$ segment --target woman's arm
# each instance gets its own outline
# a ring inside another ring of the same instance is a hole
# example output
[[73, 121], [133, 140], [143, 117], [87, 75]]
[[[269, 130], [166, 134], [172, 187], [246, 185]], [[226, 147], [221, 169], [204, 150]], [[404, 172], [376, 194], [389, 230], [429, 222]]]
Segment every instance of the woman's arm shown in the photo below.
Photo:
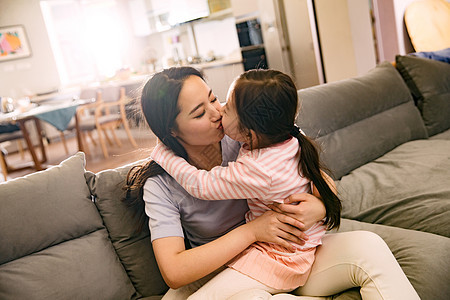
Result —
[[296, 219], [286, 215], [269, 211], [258, 218], [233, 230], [221, 237], [213, 241], [198, 247], [187, 250], [185, 249], [183, 237], [167, 237], [154, 240], [152, 244], [157, 262], [162, 275], [166, 283], [172, 288], [178, 288], [201, 278], [214, 271], [225, 264], [231, 259], [244, 250], [255, 241], [272, 242], [293, 250], [293, 246], [287, 240], [300, 244], [305, 243], [301, 239], [306, 237], [296, 226], [300, 225]]

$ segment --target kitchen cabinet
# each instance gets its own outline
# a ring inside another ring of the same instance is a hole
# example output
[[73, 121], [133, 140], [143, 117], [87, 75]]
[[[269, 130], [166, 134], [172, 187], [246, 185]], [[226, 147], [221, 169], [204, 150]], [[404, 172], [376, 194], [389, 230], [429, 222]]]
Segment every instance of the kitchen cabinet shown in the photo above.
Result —
[[[190, 21], [209, 21], [218, 19], [219, 20], [232, 15], [231, 5], [229, 1], [188, 0], [150, 0], [147, 4], [148, 8], [147, 15], [148, 20], [147, 22], [150, 27], [150, 33], [163, 32]], [[129, 0], [135, 2], [142, 2], [144, 0]], [[137, 14], [141, 13], [139, 9], [135, 9]]]
[[157, 32], [167, 30], [178, 24], [209, 16], [209, 6], [207, 0], [192, 0], [188, 1], [184, 0], [173, 0], [159, 1], [151, 0], [151, 11], [149, 11], [150, 23], [155, 26]]
[[233, 11], [233, 15], [238, 18], [243, 16], [245, 15], [254, 14], [258, 7], [258, 0], [244, 0], [246, 1], [238, 0], [231, 0], [231, 6]]
[[231, 61], [222, 61], [215, 63], [209, 63], [204, 66], [199, 65], [198, 67], [203, 70], [205, 77], [206, 81], [220, 101], [222, 103], [226, 102], [226, 97], [229, 87], [234, 80], [239, 75], [244, 72], [244, 68], [242, 62], [239, 60], [233, 60]]

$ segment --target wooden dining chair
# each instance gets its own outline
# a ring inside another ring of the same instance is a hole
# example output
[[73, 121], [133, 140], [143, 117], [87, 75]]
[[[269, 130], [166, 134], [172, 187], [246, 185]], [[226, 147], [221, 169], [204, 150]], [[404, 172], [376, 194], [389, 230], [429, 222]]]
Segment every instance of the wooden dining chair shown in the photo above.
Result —
[[6, 161], [6, 157], [8, 153], [4, 147], [1, 144], [8, 141], [17, 141], [18, 149], [20, 153], [22, 158], [24, 157], [22, 144], [20, 142], [21, 139], [23, 139], [23, 135], [21, 131], [19, 130], [15, 131], [6, 133], [1, 133], [0, 136], [0, 167], [1, 167], [5, 182], [7, 180], [8, 172], [11, 168], [8, 165]]
[[107, 149], [105, 139], [112, 147], [112, 140], [108, 137], [107, 130], [111, 133], [117, 146], [121, 147], [122, 143], [118, 138], [115, 131], [119, 126], [123, 126], [130, 142], [133, 147], [137, 148], [138, 146], [133, 137], [130, 130], [126, 114], [125, 106], [128, 100], [125, 94], [125, 88], [111, 85], [103, 88], [99, 96], [98, 103], [95, 109], [95, 124], [102, 149], [105, 158], [110, 157]]
[[[99, 141], [105, 159], [109, 157], [109, 153], [106, 144], [113, 145], [112, 138], [119, 148], [122, 144], [117, 136], [115, 131], [119, 126], [123, 126], [130, 142], [134, 149], [138, 147], [131, 133], [128, 122], [125, 107], [129, 99], [125, 94], [125, 88], [113, 85], [100, 88], [88, 88], [81, 90], [79, 99], [94, 99], [96, 101], [85, 105], [79, 106], [76, 112], [84, 150], [89, 157], [90, 153], [89, 146], [87, 139], [88, 136], [91, 142], [95, 147]], [[97, 131], [97, 139], [91, 135], [93, 130]], [[67, 130], [71, 130], [75, 128], [75, 124], [72, 123]], [[107, 132], [110, 132], [112, 139], [109, 137]]]
[[[99, 87], [88, 87], [82, 89], [79, 95], [79, 99], [90, 100], [90, 103], [82, 105], [77, 108], [76, 114], [79, 121], [79, 126], [82, 142], [84, 146], [83, 148], [87, 155], [90, 155], [87, 139], [88, 136], [91, 143], [95, 146], [97, 145], [96, 141], [92, 135], [92, 131], [96, 130], [94, 112], [99, 103], [99, 98], [101, 93]], [[64, 131], [72, 131], [76, 129], [75, 118], [69, 123], [67, 130], [60, 131], [60, 137], [65, 149], [67, 155], [69, 153], [65, 137]]]

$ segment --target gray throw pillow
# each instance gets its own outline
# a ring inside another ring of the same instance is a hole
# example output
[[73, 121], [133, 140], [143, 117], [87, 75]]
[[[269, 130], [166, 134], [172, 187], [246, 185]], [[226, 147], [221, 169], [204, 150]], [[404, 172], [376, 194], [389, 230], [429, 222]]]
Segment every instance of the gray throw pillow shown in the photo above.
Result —
[[0, 184], [1, 203], [0, 216], [0, 263], [4, 263], [27, 255], [62, 242], [79, 237], [87, 233], [98, 230], [103, 227], [101, 220], [91, 200], [90, 193], [84, 177], [84, 153], [79, 153], [57, 166]]
[[396, 66], [408, 86], [421, 113], [429, 136], [431, 136], [450, 128], [450, 64], [444, 62], [423, 58], [411, 56], [396, 56]]
[[85, 179], [85, 162], [83, 153], [78, 153], [54, 167], [0, 184], [0, 299], [132, 299], [136, 293], [116, 254], [97, 210], [91, 199], [91, 195]]
[[122, 201], [125, 194], [122, 188], [125, 183], [127, 173], [131, 166], [123, 166], [125, 167], [102, 171], [96, 174], [87, 172], [87, 182], [95, 198], [95, 203], [106, 227], [107, 228], [114, 247], [135, 288], [141, 296], [145, 297], [163, 294], [168, 288], [161, 276], [153, 253], [148, 225], [148, 220], [142, 231], [136, 231], [136, 217], [133, 210], [125, 205]]

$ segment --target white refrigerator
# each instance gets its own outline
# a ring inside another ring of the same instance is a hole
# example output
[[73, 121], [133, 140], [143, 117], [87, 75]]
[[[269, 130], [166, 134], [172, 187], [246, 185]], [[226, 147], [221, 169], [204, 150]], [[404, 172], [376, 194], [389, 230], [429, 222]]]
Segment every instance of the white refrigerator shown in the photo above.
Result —
[[[290, 74], [295, 80], [298, 89], [305, 88], [327, 82], [335, 81], [363, 74], [376, 65], [376, 60], [373, 27], [371, 21], [371, 0], [235, 0], [231, 1], [237, 27], [244, 22], [256, 24], [260, 27], [263, 44], [241, 47], [245, 65], [245, 55], [256, 48], [264, 51], [265, 62], [268, 68], [277, 69]], [[258, 67], [264, 64], [260, 63], [253, 66]]]

